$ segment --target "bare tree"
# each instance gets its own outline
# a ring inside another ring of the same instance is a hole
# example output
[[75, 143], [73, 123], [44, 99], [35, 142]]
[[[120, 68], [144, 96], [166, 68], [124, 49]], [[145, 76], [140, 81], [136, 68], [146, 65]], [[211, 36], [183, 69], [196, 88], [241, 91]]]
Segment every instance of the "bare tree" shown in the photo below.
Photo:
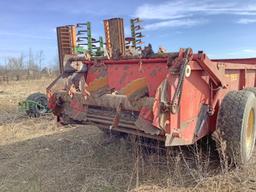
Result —
[[41, 49], [40, 51], [35, 53], [30, 48], [28, 54], [26, 58], [22, 52], [19, 56], [6, 57], [5, 59], [2, 59], [2, 63], [0, 63], [0, 76], [9, 76], [9, 79], [19, 80], [20, 79], [32, 79], [39, 78], [46, 75], [49, 76], [54, 75], [59, 73], [55, 72], [58, 70], [58, 57], [54, 58], [53, 60], [53, 64], [48, 67], [42, 67], [44, 66], [45, 56], [43, 51]]
[[7, 64], [6, 66], [8, 70], [17, 71], [19, 71], [24, 70], [25, 66], [24, 65], [24, 56], [21, 52], [21, 55], [17, 57], [8, 57], [7, 60]]
[[31, 48], [29, 49], [28, 64], [28, 70], [37, 71], [39, 70], [39, 66], [37, 65], [35, 57]]
[[25, 68], [24, 63], [24, 56], [21, 52], [20, 56], [16, 57], [8, 57], [6, 61], [6, 68], [8, 72], [13, 78], [14, 76], [16, 80], [19, 80], [21, 75], [22, 75], [22, 70], [23, 72]]
[[54, 73], [56, 75], [60, 74], [59, 73], [59, 58], [57, 53], [52, 60], [52, 64], [50, 65], [49, 66], [49, 67], [53, 74]]
[[37, 54], [37, 63], [40, 71], [41, 69], [42, 71], [42, 66], [44, 59], [44, 53], [41, 49]]

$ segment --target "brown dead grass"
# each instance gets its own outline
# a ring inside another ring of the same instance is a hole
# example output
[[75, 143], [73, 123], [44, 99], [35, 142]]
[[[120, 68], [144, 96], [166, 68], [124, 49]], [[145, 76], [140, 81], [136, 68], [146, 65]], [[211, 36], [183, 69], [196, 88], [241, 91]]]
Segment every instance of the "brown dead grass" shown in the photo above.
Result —
[[155, 149], [140, 147], [134, 140], [116, 139], [109, 143], [100, 131], [95, 126], [72, 126], [60, 127], [56, 125], [55, 119], [52, 115], [48, 115], [35, 119], [28, 118], [22, 113], [18, 111], [17, 104], [31, 93], [39, 91], [44, 92], [45, 88], [51, 80], [41, 79], [43, 80], [30, 81], [12, 82], [8, 85], [4, 85], [0, 84], [0, 192], [23, 192], [28, 191], [35, 192], [39, 191], [52, 192], [96, 192], [100, 191], [105, 192], [120, 191], [143, 192], [169, 192], [174, 191], [178, 192], [193, 191], [256, 191], [256, 169], [255, 156], [249, 166], [242, 169], [226, 171], [221, 169], [216, 153], [212, 150], [201, 150], [201, 146], [196, 146], [171, 149], [167, 151], [160, 148]]

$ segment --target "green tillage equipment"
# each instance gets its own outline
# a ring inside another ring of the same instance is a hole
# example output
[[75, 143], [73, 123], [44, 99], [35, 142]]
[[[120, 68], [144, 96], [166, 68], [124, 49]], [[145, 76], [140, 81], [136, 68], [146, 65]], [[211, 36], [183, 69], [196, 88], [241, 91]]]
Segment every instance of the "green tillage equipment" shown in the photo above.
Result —
[[75, 53], [80, 54], [85, 53], [87, 50], [84, 48], [80, 46], [76, 46], [78, 47], [75, 47]]
[[136, 37], [135, 24], [133, 19], [130, 20], [131, 24], [131, 35], [133, 38], [132, 42], [132, 46], [136, 48]]
[[[89, 22], [85, 22], [87, 23], [81, 23], [77, 24], [77, 30], [78, 28], [77, 35], [77, 46], [75, 51], [79, 53], [84, 53], [84, 50], [87, 50], [82, 47], [85, 45], [87, 45], [87, 49], [91, 55], [92, 51], [92, 38], [91, 27], [91, 23]], [[83, 29], [84, 27], [85, 25], [85, 29]], [[86, 43], [84, 42], [87, 41]]]
[[44, 114], [49, 113], [51, 112], [48, 107], [48, 103], [46, 95], [41, 93], [34, 93], [30, 95], [29, 95], [26, 100], [19, 103], [19, 110], [25, 112], [31, 117], [39, 117], [39, 116]]
[[[103, 38], [101, 37], [99, 37], [99, 41], [96, 41], [96, 40], [92, 38], [91, 25], [91, 23], [90, 22], [86, 22], [84, 25], [83, 23], [77, 24], [77, 28], [81, 28], [84, 26], [86, 26], [86, 29], [84, 30], [79, 30], [77, 34], [78, 38], [77, 39], [77, 47], [75, 48], [75, 52], [78, 53], [84, 53], [88, 51], [92, 56], [102, 56], [104, 53], [104, 45]], [[88, 43], [78, 43], [84, 40], [83, 39], [85, 40], [86, 38], [87, 42]], [[98, 43], [99, 43], [99, 47], [97, 47], [93, 44]], [[87, 49], [84, 48], [83, 45], [87, 45]], [[84, 34], [86, 31], [86, 36], [83, 36]], [[96, 49], [96, 51], [93, 51], [93, 49]]]
[[138, 18], [134, 18], [136, 19], [131, 19], [130, 21], [131, 25], [130, 23], [131, 27], [131, 35], [133, 39], [132, 42], [132, 47], [136, 48], [137, 49], [141, 49], [141, 46], [137, 46], [137, 44], [142, 44], [142, 40], [140, 40], [144, 37], [141, 32], [138, 31], [142, 29], [142, 27], [137, 23], [139, 23], [142, 21]]
[[[51, 110], [47, 107], [37, 102], [31, 100], [27, 100], [25, 101], [19, 102], [19, 111], [25, 112], [30, 116], [36, 116], [44, 114], [49, 113], [51, 113]], [[35, 114], [29, 113], [35, 108], [37, 108], [40, 112], [40, 114], [38, 113], [39, 114]]]
[[99, 47], [96, 47], [96, 50], [95, 55], [98, 56], [103, 56], [104, 54], [104, 46], [103, 37], [100, 36], [99, 39]]
[[93, 46], [92, 42], [92, 38], [91, 27], [91, 23], [89, 22], [86, 23], [87, 29], [87, 34], [88, 46], [88, 50], [91, 55], [92, 53]]

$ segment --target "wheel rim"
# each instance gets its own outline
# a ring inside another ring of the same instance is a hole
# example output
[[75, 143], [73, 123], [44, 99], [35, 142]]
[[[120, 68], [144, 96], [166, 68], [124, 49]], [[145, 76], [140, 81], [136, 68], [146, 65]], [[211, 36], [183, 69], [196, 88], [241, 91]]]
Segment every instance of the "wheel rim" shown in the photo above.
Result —
[[253, 109], [251, 109], [249, 115], [247, 126], [246, 137], [246, 154], [248, 158], [249, 158], [252, 151], [254, 140], [254, 133], [255, 117], [255, 113]]
[[47, 100], [44, 98], [40, 98], [40, 101], [39, 99], [38, 103], [41, 104], [36, 106], [39, 113], [42, 114], [47, 112], [47, 108], [46, 110], [47, 104]]

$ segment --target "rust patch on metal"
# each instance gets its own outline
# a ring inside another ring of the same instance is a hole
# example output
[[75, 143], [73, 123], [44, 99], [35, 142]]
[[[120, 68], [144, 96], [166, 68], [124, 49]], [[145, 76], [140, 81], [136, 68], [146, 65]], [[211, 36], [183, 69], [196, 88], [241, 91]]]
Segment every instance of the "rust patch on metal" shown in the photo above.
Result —
[[127, 77], [127, 72], [124, 72], [124, 73], [120, 80], [120, 84], [123, 84], [124, 80], [125, 81]]
[[87, 105], [83, 105], [80, 99], [80, 98], [75, 95], [74, 96], [70, 101], [70, 102], [65, 104], [64, 111], [64, 113], [72, 119], [74, 120], [81, 121], [86, 121], [87, 119]]
[[180, 126], [180, 130], [186, 129], [190, 124], [191, 123], [197, 120], [198, 117], [196, 117], [198, 116], [194, 117], [186, 121], [182, 122], [181, 122]]
[[129, 69], [129, 65], [125, 65], [124, 68], [124, 70], [128, 70]]
[[68, 93], [71, 98], [72, 98], [77, 91], [76, 92], [76, 88], [74, 84], [72, 84], [69, 88]]
[[91, 93], [96, 92], [101, 89], [107, 87], [108, 87], [108, 78], [106, 77], [102, 77], [97, 79], [96, 79], [89, 84], [87, 90]]
[[157, 71], [156, 70], [152, 70], [154, 71], [151, 71], [150, 75], [151, 77], [155, 77], [157, 75]]
[[107, 76], [107, 66], [103, 63], [99, 61], [94, 61], [94, 65], [89, 68], [89, 74], [90, 72], [94, 73], [98, 73], [101, 77], [103, 77]]
[[114, 128], [118, 127], [119, 123], [120, 123], [121, 113], [123, 106], [121, 102], [118, 107], [116, 109], [116, 114], [113, 120], [112, 127]]
[[120, 94], [125, 95], [127, 96], [129, 100], [136, 100], [144, 96], [148, 93], [148, 88], [147, 83], [145, 78], [140, 78], [133, 81], [120, 90]]

